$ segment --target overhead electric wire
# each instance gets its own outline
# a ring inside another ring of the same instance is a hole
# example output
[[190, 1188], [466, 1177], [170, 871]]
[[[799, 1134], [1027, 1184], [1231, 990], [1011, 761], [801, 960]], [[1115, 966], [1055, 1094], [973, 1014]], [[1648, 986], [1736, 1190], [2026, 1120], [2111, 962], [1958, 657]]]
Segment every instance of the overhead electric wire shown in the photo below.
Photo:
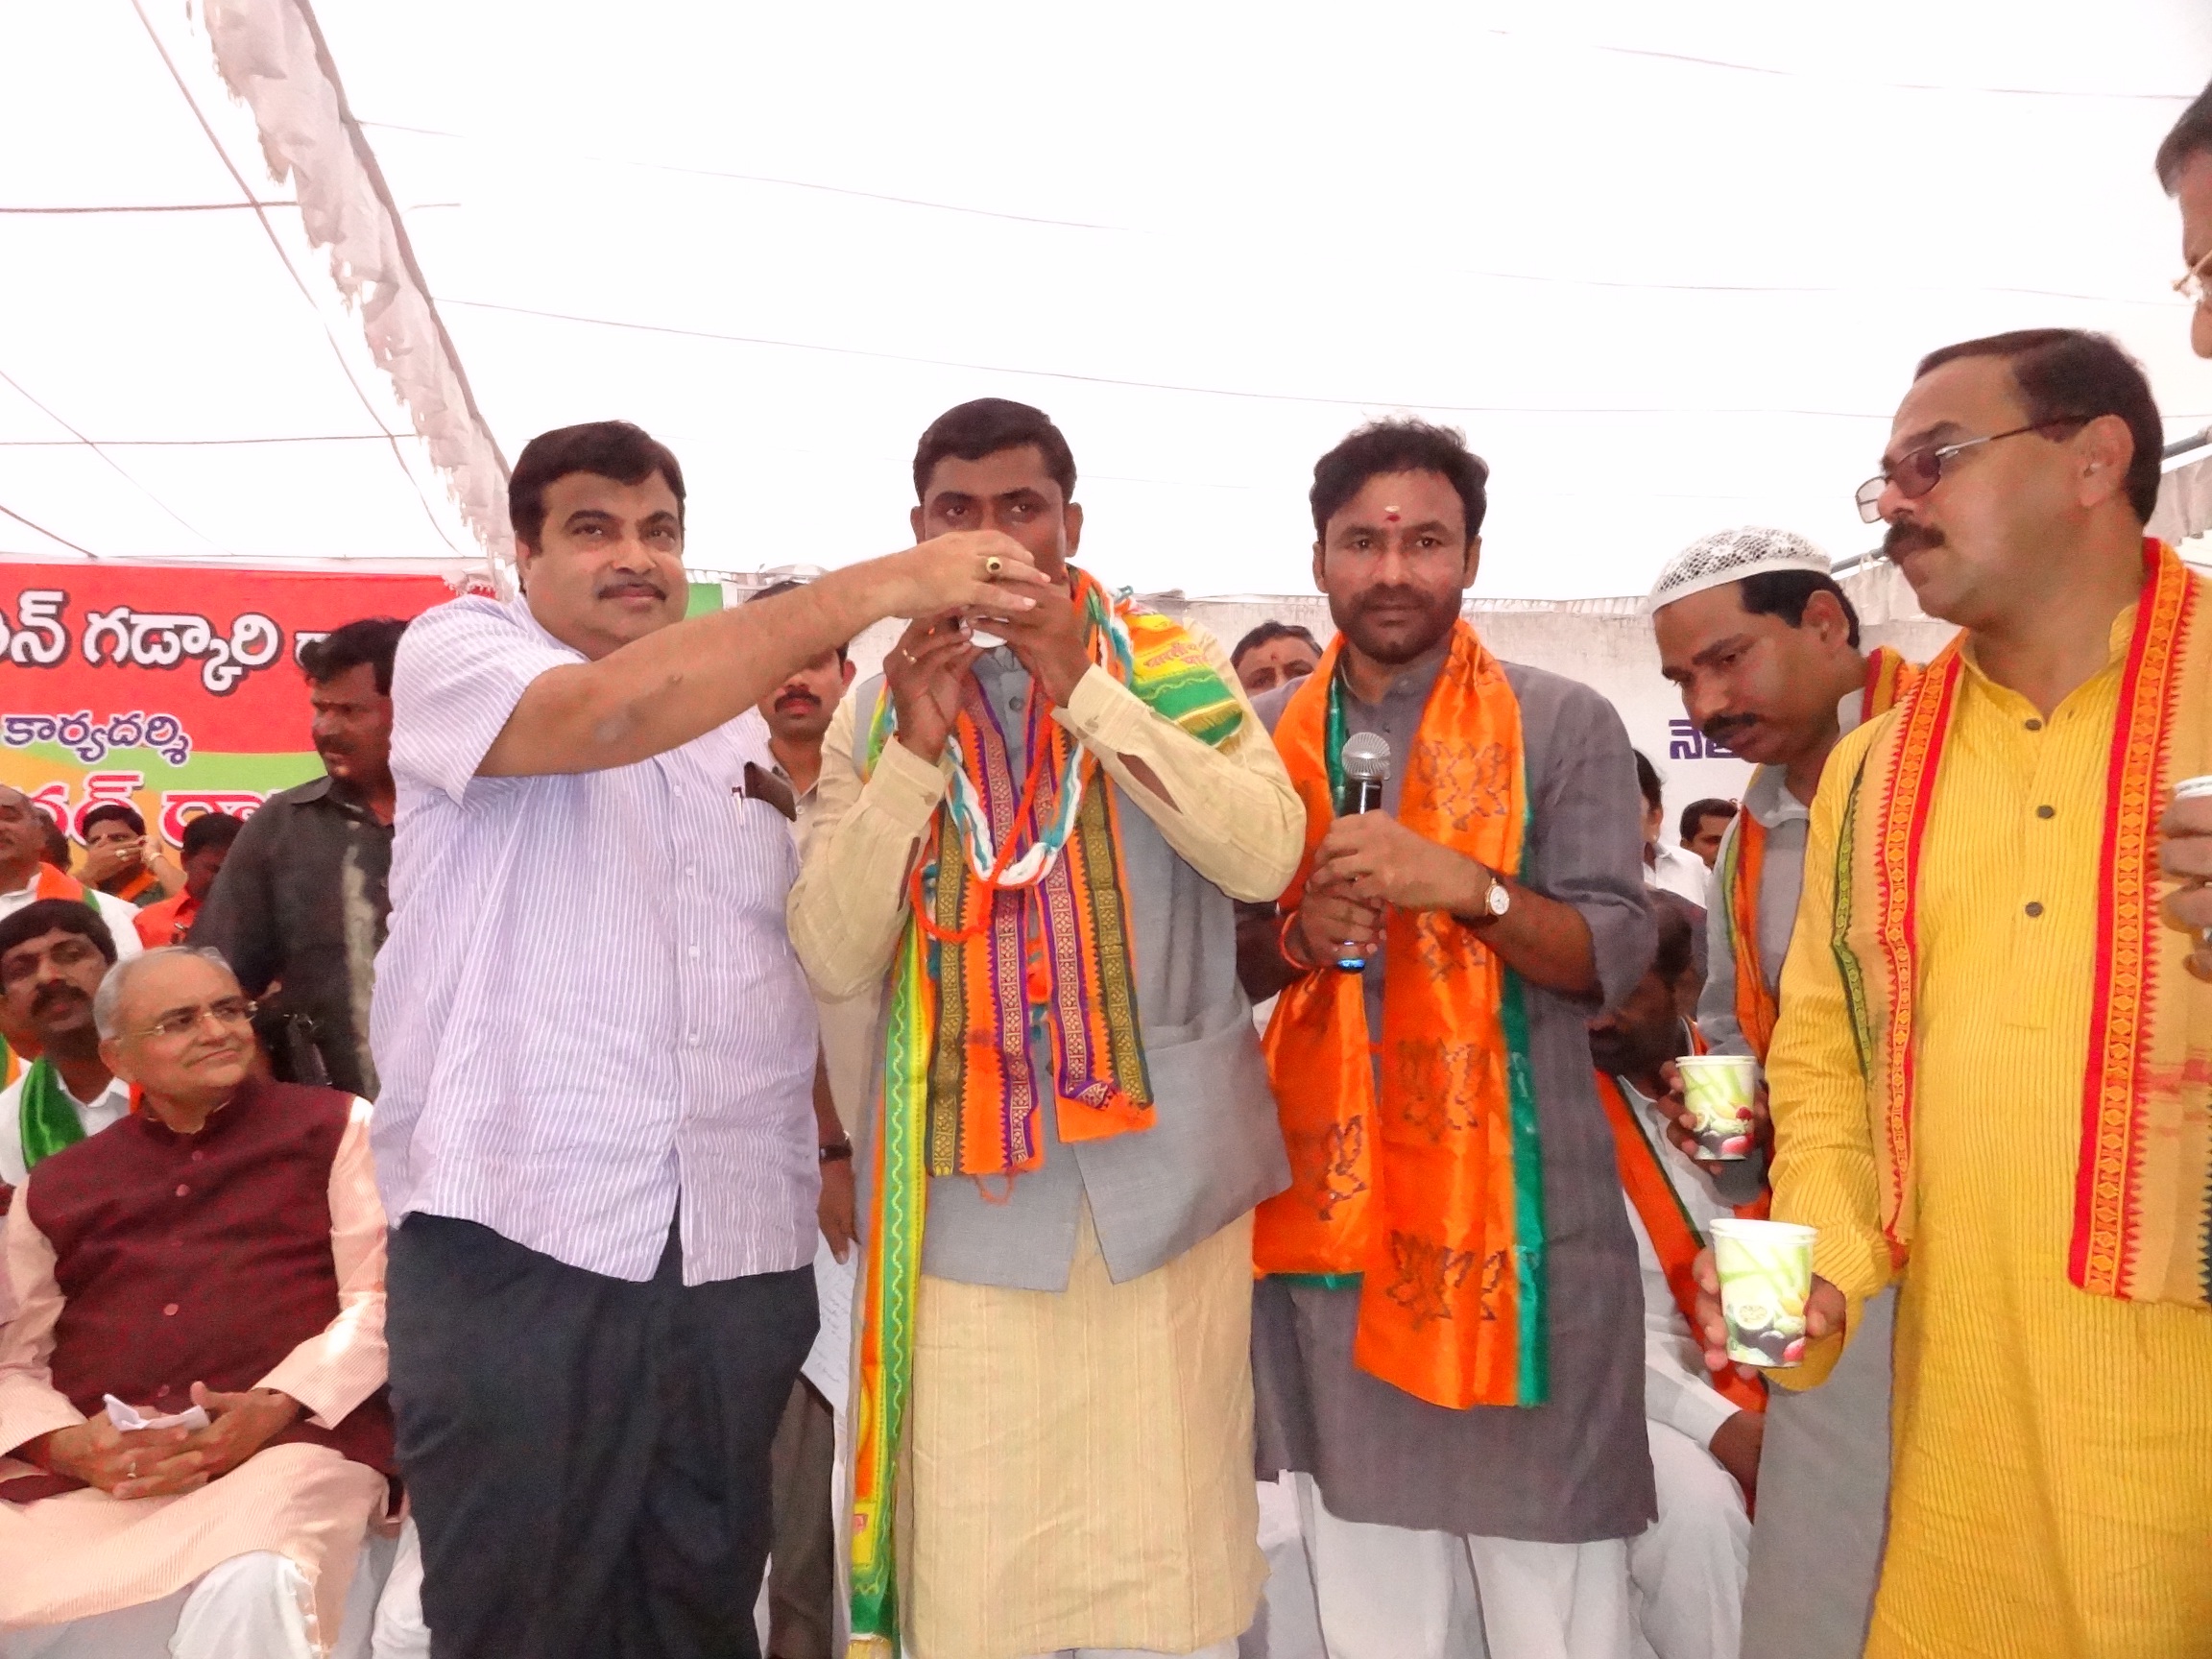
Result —
[[1443, 413], [1608, 416], [1699, 415], [1784, 416], [1854, 421], [1888, 421], [1888, 413], [1790, 408], [1699, 408], [1662, 406], [1610, 407], [1564, 407], [1519, 405], [1465, 405], [1407, 399], [1363, 398], [1256, 391], [1124, 378], [1073, 372], [976, 363], [663, 325], [648, 324], [447, 297], [441, 301], [446, 306], [610, 328], [757, 347], [847, 356], [972, 372], [1248, 400], [1355, 408], [1402, 407]]
[[[574, 152], [576, 158], [592, 163], [800, 190], [1008, 222], [1084, 230], [1126, 231], [1129, 228], [1001, 211], [807, 180]], [[362, 127], [469, 143], [481, 142], [473, 134], [371, 120], [360, 121]]]
[[108, 454], [102, 446], [88, 438], [57, 412], [36, 397], [4, 370], [0, 368], [0, 380], [47, 417], [71, 434], [78, 443], [91, 449], [104, 463], [175, 521], [209, 546], [225, 552], [233, 552], [185, 519], [149, 488]]
[[1821, 82], [1848, 87], [1875, 90], [1990, 96], [2107, 100], [2187, 104], [2197, 93], [2116, 91], [2081, 88], [2022, 87], [1868, 80], [1717, 59], [1666, 50], [1543, 36], [1505, 28], [1485, 28], [1480, 31], [1489, 36], [1571, 49], [1672, 62], [1688, 66], [1783, 79]]
[[[1874, 292], [1921, 295], [1956, 293], [1999, 295], [2172, 310], [2173, 298], [2163, 292], [2123, 296], [1991, 283], [1890, 284], [1878, 289], [1865, 284], [1680, 281], [1586, 276], [1577, 275], [1456, 266], [1451, 274], [1479, 280], [1623, 292], [1859, 297]], [[817, 192], [845, 198], [1047, 228], [1081, 229], [1142, 237], [1184, 236], [1183, 230], [1067, 220], [989, 209], [813, 181], [567, 151], [569, 158], [601, 165]], [[464, 132], [365, 120], [360, 126], [468, 143], [491, 142]], [[1246, 239], [1229, 238], [1237, 248], [1245, 247]]]
[[409, 482], [436, 534], [457, 557], [462, 551], [451, 541], [399, 445], [397, 435], [391, 432], [350, 367], [318, 302], [293, 264], [266, 213], [198, 104], [140, 0], [129, 0], [160, 59], [206, 139], [247, 201], [253, 204], [254, 216], [298, 291], [315, 313], [343, 374], [375, 425], [384, 432], [396, 464]]
[[389, 433], [324, 434], [255, 437], [171, 439], [93, 439], [83, 437], [60, 440], [0, 439], [0, 448], [62, 448], [84, 446], [101, 448], [148, 447], [208, 447], [325, 443], [387, 443]]
[[19, 205], [0, 206], [0, 215], [90, 215], [230, 211], [299, 205], [296, 200], [278, 201], [246, 201], [229, 203], [65, 205], [27, 206]]
[[4, 505], [0, 505], [0, 514], [22, 524], [42, 536], [90, 559], [98, 560], [103, 556], [48, 529], [30, 518]]

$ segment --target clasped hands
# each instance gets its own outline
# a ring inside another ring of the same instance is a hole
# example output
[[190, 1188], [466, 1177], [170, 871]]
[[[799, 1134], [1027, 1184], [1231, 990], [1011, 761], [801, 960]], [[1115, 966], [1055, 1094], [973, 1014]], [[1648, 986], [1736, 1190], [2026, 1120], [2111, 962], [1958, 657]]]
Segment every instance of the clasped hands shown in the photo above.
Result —
[[1482, 864], [1419, 834], [1382, 810], [1335, 818], [1317, 848], [1294, 926], [1300, 956], [1315, 965], [1372, 950], [1381, 942], [1385, 905], [1407, 910], [1446, 910], [1464, 917], [1481, 915], [1494, 875]]
[[1044, 695], [1064, 708], [1092, 665], [1086, 618], [1066, 578], [1038, 588], [1028, 553], [1008, 538], [992, 533], [974, 533], [975, 540], [1002, 543], [1007, 578], [1015, 575], [1014, 554], [1019, 553], [1026, 579], [1020, 595], [1035, 597], [1035, 607], [974, 605], [914, 618], [884, 660], [884, 676], [897, 717], [898, 742], [918, 757], [934, 765], [956, 721], [964, 683], [980, 652], [972, 636], [977, 626], [1005, 639]]
[[75, 1427], [54, 1431], [26, 1443], [14, 1455], [56, 1475], [77, 1479], [122, 1500], [174, 1495], [194, 1490], [243, 1463], [301, 1415], [301, 1404], [279, 1390], [260, 1388], [220, 1393], [195, 1382], [190, 1396], [212, 1419], [205, 1429], [118, 1430], [103, 1412]]

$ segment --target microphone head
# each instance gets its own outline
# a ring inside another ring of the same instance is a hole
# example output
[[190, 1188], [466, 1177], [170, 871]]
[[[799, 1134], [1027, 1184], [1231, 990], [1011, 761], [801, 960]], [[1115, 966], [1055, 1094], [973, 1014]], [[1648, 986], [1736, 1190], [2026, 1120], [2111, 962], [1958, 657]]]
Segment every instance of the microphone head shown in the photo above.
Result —
[[1346, 741], [1340, 755], [1341, 769], [1347, 779], [1361, 782], [1382, 782], [1389, 778], [1391, 756], [1388, 741], [1371, 731], [1353, 733]]

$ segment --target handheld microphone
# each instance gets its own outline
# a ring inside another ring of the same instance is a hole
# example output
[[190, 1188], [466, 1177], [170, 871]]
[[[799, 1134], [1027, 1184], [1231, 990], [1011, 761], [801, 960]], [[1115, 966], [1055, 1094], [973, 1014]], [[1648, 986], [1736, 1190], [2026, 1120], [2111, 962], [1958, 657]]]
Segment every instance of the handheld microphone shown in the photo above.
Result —
[[[1344, 798], [1339, 804], [1339, 815], [1353, 815], [1382, 809], [1384, 784], [1390, 774], [1391, 747], [1382, 735], [1371, 732], [1358, 732], [1347, 738], [1340, 755]], [[1334, 965], [1343, 972], [1359, 973], [1365, 968], [1364, 956], [1341, 955]]]

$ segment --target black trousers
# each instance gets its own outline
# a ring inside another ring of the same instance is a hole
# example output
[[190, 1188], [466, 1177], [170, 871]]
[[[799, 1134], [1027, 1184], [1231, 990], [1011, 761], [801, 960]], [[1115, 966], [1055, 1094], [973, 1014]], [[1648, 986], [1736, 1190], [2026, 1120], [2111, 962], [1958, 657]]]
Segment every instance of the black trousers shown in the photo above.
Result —
[[415, 1214], [392, 1234], [387, 1280], [390, 1373], [399, 1460], [420, 1532], [424, 1573], [422, 1599], [435, 1659], [759, 1659], [754, 1614], [770, 1536], [770, 1445], [819, 1321], [810, 1267], [685, 1287], [674, 1231], [653, 1280], [640, 1285], [572, 1268], [470, 1222]]

